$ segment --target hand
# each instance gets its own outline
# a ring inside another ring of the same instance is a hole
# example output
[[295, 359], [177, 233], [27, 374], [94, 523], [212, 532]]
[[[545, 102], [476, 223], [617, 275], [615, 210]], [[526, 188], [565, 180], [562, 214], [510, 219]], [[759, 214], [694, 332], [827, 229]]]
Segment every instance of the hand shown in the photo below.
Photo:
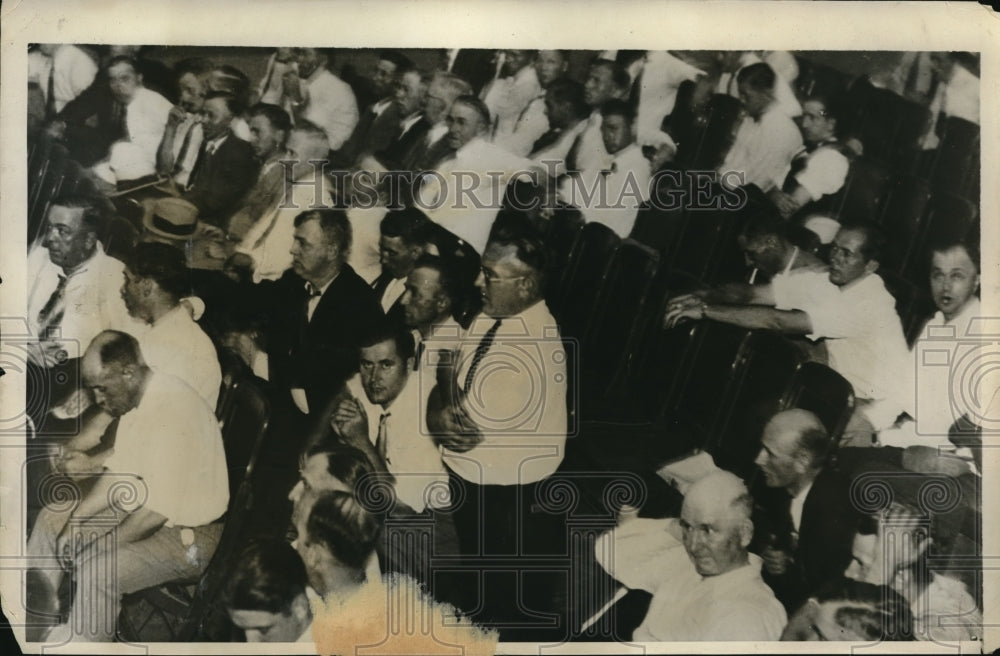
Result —
[[675, 298], [668, 302], [663, 323], [663, 328], [672, 328], [685, 319], [700, 319], [704, 318], [705, 303], [697, 294], [686, 294]]
[[51, 138], [58, 140], [64, 140], [67, 125], [64, 121], [58, 120], [54, 120], [46, 127], [45, 131]]
[[67, 451], [56, 461], [56, 470], [71, 476], [82, 476], [96, 473], [100, 468], [95, 459], [81, 451]]
[[237, 282], [249, 279], [254, 267], [254, 262], [251, 256], [245, 253], [237, 252], [229, 256], [223, 266], [223, 272], [230, 278]]
[[187, 112], [179, 106], [173, 106], [168, 113], [167, 122], [167, 126], [176, 128], [180, 124], [184, 122], [187, 117]]
[[31, 346], [28, 350], [29, 360], [34, 364], [40, 367], [50, 368], [63, 363], [68, 359], [68, 354], [61, 343], [52, 341], [42, 341], [29, 346]]
[[673, 159], [676, 153], [676, 146], [667, 142], [658, 145], [650, 160], [650, 169], [657, 172], [664, 164]]
[[763, 549], [761, 555], [764, 567], [768, 573], [774, 576], [779, 576], [784, 575], [789, 568], [792, 561], [791, 555], [786, 551], [774, 548], [769, 546]]
[[355, 439], [368, 438], [368, 426], [367, 415], [356, 398], [351, 397], [341, 402], [331, 420], [331, 426], [342, 436]]
[[458, 453], [465, 453], [484, 441], [484, 437], [474, 423], [462, 409], [453, 405], [444, 408], [439, 415], [439, 424], [441, 431], [433, 435], [436, 444], [443, 446], [451, 451]]

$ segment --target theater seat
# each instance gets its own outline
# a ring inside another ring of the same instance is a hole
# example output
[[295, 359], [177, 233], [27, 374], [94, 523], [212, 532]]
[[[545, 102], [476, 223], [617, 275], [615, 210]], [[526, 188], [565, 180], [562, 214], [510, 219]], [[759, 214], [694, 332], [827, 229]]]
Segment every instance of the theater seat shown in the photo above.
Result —
[[799, 408], [811, 411], [817, 416], [826, 428], [830, 436], [830, 449], [835, 449], [854, 410], [855, 399], [853, 389], [849, 382], [831, 368], [814, 362], [805, 362], [799, 365], [791, 382], [779, 405], [780, 410]]
[[588, 223], [583, 228], [574, 246], [565, 274], [557, 292], [549, 301], [550, 310], [558, 322], [562, 336], [580, 338], [586, 334], [596, 306], [597, 294], [605, 278], [613, 257], [622, 240], [608, 227], [599, 223]]

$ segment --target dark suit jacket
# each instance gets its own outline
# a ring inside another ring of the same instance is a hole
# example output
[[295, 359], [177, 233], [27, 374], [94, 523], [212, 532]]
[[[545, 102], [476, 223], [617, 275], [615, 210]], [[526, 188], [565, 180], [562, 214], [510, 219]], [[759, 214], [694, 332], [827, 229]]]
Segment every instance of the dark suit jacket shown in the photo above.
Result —
[[300, 387], [305, 390], [311, 412], [322, 410], [331, 397], [350, 376], [357, 371], [359, 346], [363, 337], [371, 332], [383, 318], [383, 313], [373, 289], [346, 263], [340, 273], [323, 294], [310, 321], [306, 320], [307, 293], [304, 280], [292, 271], [287, 271], [278, 281], [257, 285], [261, 293], [261, 307], [271, 308], [268, 347], [271, 379], [285, 389]]
[[418, 172], [432, 170], [445, 157], [454, 152], [447, 140], [447, 134], [429, 146], [426, 143], [426, 132], [423, 137], [417, 140], [403, 157], [401, 162], [403, 170]]
[[398, 105], [394, 101], [376, 117], [373, 111], [374, 105], [367, 108], [361, 115], [358, 123], [351, 135], [338, 150], [333, 151], [331, 161], [332, 165], [346, 168], [354, 164], [359, 156], [363, 153], [380, 151], [389, 145], [398, 135], [400, 128], [399, 124], [401, 116]]
[[849, 480], [837, 471], [823, 470], [816, 479], [805, 500], [797, 543], [793, 544], [791, 535], [793, 528], [790, 512], [791, 496], [783, 489], [765, 488], [762, 483], [753, 491], [760, 513], [755, 520], [755, 542], [758, 550], [773, 536], [775, 547], [791, 551], [793, 562], [784, 575], [775, 576], [763, 570], [763, 577], [788, 610], [796, 608], [824, 582], [842, 575], [852, 559], [852, 544], [859, 516], [851, 501]]
[[[404, 309], [401, 303], [402, 297], [400, 295], [386, 313], [386, 318], [392, 325], [402, 328], [405, 324]], [[382, 273], [372, 282], [371, 286], [375, 294], [376, 299], [381, 303], [382, 296], [392, 279], [388, 273]]]
[[390, 170], [399, 170], [403, 167], [403, 163], [406, 156], [414, 147], [425, 139], [431, 125], [422, 115], [405, 133], [396, 135], [381, 151], [376, 152], [376, 156], [380, 162]]
[[240, 202], [256, 181], [259, 167], [249, 143], [238, 138], [229, 130], [225, 139], [213, 154], [202, 153], [191, 175], [190, 188], [183, 197], [198, 207], [200, 219], [222, 227], [224, 222], [238, 207]]

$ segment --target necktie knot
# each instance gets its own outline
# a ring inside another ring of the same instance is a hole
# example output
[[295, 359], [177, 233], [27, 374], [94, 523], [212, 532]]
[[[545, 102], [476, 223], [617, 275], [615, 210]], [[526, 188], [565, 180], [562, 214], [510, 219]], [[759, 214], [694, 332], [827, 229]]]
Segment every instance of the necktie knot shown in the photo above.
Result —
[[322, 295], [322, 291], [310, 282], [306, 282], [306, 289], [309, 297], [312, 298], [318, 297]]

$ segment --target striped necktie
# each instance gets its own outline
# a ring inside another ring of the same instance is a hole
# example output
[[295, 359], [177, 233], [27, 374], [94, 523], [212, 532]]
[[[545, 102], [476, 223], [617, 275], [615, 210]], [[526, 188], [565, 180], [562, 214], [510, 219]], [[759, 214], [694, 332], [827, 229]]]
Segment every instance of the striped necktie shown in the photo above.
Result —
[[493, 325], [483, 336], [474, 353], [465, 381], [463, 389], [467, 395], [471, 389], [473, 380], [478, 369], [481, 363], [492, 344], [502, 321], [498, 318]]

